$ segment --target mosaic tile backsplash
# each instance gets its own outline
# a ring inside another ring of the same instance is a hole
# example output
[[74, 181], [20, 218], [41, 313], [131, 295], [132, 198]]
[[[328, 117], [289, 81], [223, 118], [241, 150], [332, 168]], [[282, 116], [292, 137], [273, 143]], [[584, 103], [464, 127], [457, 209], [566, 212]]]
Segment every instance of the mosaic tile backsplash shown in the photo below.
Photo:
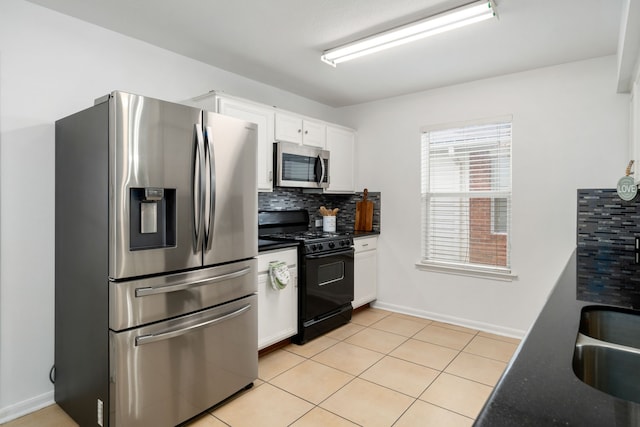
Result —
[[[328, 209], [339, 208], [336, 219], [337, 231], [353, 231], [355, 220], [356, 202], [363, 200], [363, 192], [358, 192], [351, 194], [333, 194], [309, 193], [297, 188], [282, 188], [276, 187], [273, 192], [258, 194], [258, 210], [279, 210], [308, 209], [310, 220], [309, 228], [315, 230], [315, 220], [323, 218], [319, 212], [320, 206], [324, 206]], [[374, 203], [373, 226], [374, 231], [380, 231], [380, 219], [381, 197], [380, 192], [368, 191], [368, 199]]]
[[628, 202], [619, 198], [615, 189], [586, 189], [578, 191], [577, 224], [577, 296], [579, 300], [608, 304], [636, 309], [640, 309], [640, 264], [636, 263], [635, 238], [640, 236], [640, 197]]

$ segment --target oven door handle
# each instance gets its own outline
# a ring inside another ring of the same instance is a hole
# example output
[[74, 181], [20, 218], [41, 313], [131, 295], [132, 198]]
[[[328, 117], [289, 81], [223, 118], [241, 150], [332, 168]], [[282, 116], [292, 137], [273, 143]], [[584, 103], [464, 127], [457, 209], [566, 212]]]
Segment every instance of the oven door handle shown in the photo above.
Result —
[[245, 267], [243, 269], [229, 273], [213, 277], [209, 277], [201, 280], [189, 282], [183, 282], [161, 286], [153, 287], [144, 287], [135, 289], [135, 297], [141, 297], [151, 295], [166, 293], [184, 290], [208, 284], [211, 284], [222, 281], [237, 278], [245, 275], [249, 273], [251, 267]]
[[252, 304], [248, 304], [236, 310], [208, 320], [186, 327], [174, 329], [169, 329], [158, 333], [139, 336], [135, 337], [135, 345], [138, 346], [176, 337], [222, 322], [238, 316], [249, 310]]
[[353, 248], [349, 250], [339, 251], [327, 253], [316, 255], [306, 255], [304, 256], [308, 259], [320, 259], [335, 256], [337, 255], [354, 254], [354, 252]]

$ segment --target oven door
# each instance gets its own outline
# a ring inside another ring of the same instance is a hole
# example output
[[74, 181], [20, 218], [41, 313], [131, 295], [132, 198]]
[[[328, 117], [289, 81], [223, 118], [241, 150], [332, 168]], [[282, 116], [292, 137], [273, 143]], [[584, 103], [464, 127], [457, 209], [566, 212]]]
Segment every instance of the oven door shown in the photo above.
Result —
[[335, 312], [353, 300], [354, 296], [354, 248], [329, 253], [306, 255], [304, 259], [305, 281], [300, 289], [301, 309], [302, 322], [320, 319]]

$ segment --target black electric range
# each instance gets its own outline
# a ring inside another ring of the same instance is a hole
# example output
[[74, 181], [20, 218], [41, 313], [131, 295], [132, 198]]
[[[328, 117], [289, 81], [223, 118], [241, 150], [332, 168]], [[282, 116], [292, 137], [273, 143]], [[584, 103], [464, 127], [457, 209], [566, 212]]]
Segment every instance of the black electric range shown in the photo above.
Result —
[[350, 233], [331, 233], [309, 230], [309, 213], [305, 210], [289, 210], [285, 211], [259, 211], [259, 237], [263, 244], [270, 242], [297, 242], [299, 250], [298, 317], [298, 333], [292, 340], [299, 345], [310, 340], [350, 321], [353, 309], [351, 304], [354, 292], [354, 259], [353, 238]]

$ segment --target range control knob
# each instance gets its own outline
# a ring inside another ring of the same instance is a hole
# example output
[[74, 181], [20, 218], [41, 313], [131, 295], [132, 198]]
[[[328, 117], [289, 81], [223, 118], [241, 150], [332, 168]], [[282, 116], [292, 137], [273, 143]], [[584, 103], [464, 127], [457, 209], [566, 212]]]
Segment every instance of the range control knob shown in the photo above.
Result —
[[343, 239], [342, 241], [341, 239], [340, 244], [341, 247], [345, 245], [345, 241]]
[[312, 244], [310, 247], [310, 250], [311, 252], [316, 251], [317, 247], [317, 245], [316, 244]]
[[335, 244], [334, 242], [330, 242], [328, 245], [330, 249], [331, 247], [331, 249], [335, 248]]
[[322, 250], [323, 249], [323, 245], [322, 244], [318, 244], [317, 246], [318, 250]]

